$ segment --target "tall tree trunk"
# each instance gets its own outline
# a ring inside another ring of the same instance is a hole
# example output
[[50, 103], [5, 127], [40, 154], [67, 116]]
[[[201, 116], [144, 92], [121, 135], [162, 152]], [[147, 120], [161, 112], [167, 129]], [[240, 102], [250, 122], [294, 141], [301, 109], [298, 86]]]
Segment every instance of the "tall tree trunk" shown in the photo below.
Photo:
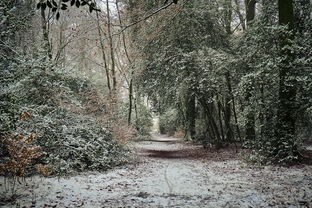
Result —
[[227, 95], [225, 98], [225, 103], [224, 116], [225, 130], [226, 140], [229, 141], [233, 141], [233, 134], [231, 126], [231, 102], [232, 104], [230, 97], [230, 95]]
[[186, 102], [185, 100], [186, 108], [186, 134], [185, 132], [186, 138], [187, 140], [191, 140], [194, 139], [196, 133], [195, 128], [195, 124], [196, 116], [195, 107], [196, 103], [195, 94], [191, 91], [193, 90], [188, 90], [186, 97]]
[[[231, 82], [230, 75], [228, 71], [226, 74], [226, 81], [227, 85], [230, 98], [231, 98], [234, 118], [237, 134], [240, 141], [242, 141], [240, 130], [238, 123], [237, 115], [235, 105], [235, 98], [233, 94]], [[230, 101], [229, 103], [228, 101], [228, 106], [225, 108], [231, 107]]]
[[65, 45], [65, 31], [67, 27], [67, 23], [66, 25], [65, 22], [61, 22], [59, 26], [59, 38], [57, 51], [55, 53], [54, 62], [61, 65], [63, 68], [65, 65], [66, 58]]
[[246, 12], [246, 20], [247, 26], [251, 24], [249, 23], [254, 20], [255, 16], [255, 10], [256, 0], [245, 0]]
[[229, 35], [230, 34], [232, 33], [231, 29], [232, 17], [232, 0], [224, 0], [225, 14], [224, 12], [225, 25], [226, 31]]
[[[260, 100], [259, 109], [260, 107], [259, 112], [259, 120], [260, 126], [259, 133], [261, 138], [263, 138], [264, 134], [265, 120], [265, 102], [264, 87], [265, 87], [263, 83], [261, 83], [260, 86]], [[263, 79], [265, 78], [261, 77], [262, 80], [265, 80]]]
[[47, 24], [48, 26], [48, 23], [46, 17], [45, 10], [41, 9], [41, 27], [43, 34], [43, 36], [44, 48], [47, 54], [47, 57], [50, 61], [52, 58], [52, 49], [49, 39], [49, 30]]
[[200, 103], [203, 108], [205, 113], [205, 117], [207, 120], [207, 122], [206, 122], [210, 128], [208, 130], [209, 135], [211, 135], [211, 138], [210, 138], [214, 144], [218, 147], [222, 146], [221, 145], [220, 140], [221, 142], [221, 138], [217, 123], [213, 114], [214, 109], [213, 107], [214, 103], [208, 103], [204, 97], [203, 96], [199, 96], [198, 99]]
[[[224, 118], [225, 132], [225, 136], [227, 141], [231, 141], [233, 136], [231, 126], [231, 92], [230, 74], [228, 70], [225, 74], [225, 80], [226, 84], [228, 87], [228, 93], [225, 94], [225, 102], [224, 107], [225, 105], [223, 112]], [[232, 12], [232, 0], [225, 0], [226, 8], [226, 9], [225, 13], [228, 18], [226, 18], [226, 30], [228, 35], [231, 35], [232, 31], [231, 32]], [[220, 123], [222, 137], [224, 141], [224, 136], [222, 123]], [[237, 7], [239, 7], [238, 1], [237, 3]], [[219, 114], [219, 116], [221, 120], [221, 116]], [[222, 104], [219, 104], [219, 108], [221, 105]], [[244, 28], [244, 25], [241, 26]], [[238, 11], [239, 13], [240, 15], [240, 11]], [[234, 101], [233, 104], [234, 106]]]
[[138, 106], [138, 101], [136, 95], [134, 98], [134, 102], [135, 116], [135, 125], [137, 130], [139, 130], [139, 120], [138, 109], [137, 104]]
[[111, 19], [110, 12], [109, 1], [106, 1], [107, 20], [107, 28], [109, 40], [110, 51], [111, 63], [112, 80], [113, 88], [112, 86], [113, 93], [114, 99], [116, 95], [117, 85], [116, 73], [115, 66], [115, 60], [113, 44], [113, 39], [111, 29]]
[[[279, 68], [279, 105], [277, 119], [277, 137], [281, 139], [293, 139], [295, 133], [296, 113], [295, 115], [296, 105], [296, 82], [294, 76], [294, 68], [292, 67], [292, 63], [294, 56], [291, 50], [291, 41], [294, 37], [293, 31], [294, 27], [294, 17], [293, 4], [292, 0], [278, 0], [279, 20], [279, 25], [283, 26], [287, 26], [288, 33], [284, 33], [284, 34], [280, 36], [280, 51], [282, 58], [283, 56], [282, 62]], [[296, 151], [296, 145], [294, 145], [294, 151]]]
[[241, 26], [243, 30], [247, 30], [246, 29], [245, 21], [243, 15], [241, 11], [241, 7], [239, 1], [240, 0], [234, 0], [235, 4], [235, 10], [238, 16], [240, 23]]
[[129, 85], [129, 102], [128, 117], [128, 125], [131, 125], [132, 107], [133, 101], [132, 102], [133, 94], [133, 80], [131, 77]]
[[222, 116], [221, 112], [223, 107], [220, 99], [219, 98], [218, 94], [217, 97], [217, 101], [218, 117], [220, 130], [222, 143], [223, 141], [224, 143], [225, 139], [223, 124]]
[[79, 66], [78, 66], [80, 71], [82, 72], [86, 71], [88, 66], [86, 60], [87, 62], [86, 46], [86, 39], [81, 39], [79, 42], [79, 57], [78, 62]]
[[[245, 93], [245, 101], [247, 106], [251, 106], [250, 107], [248, 110], [246, 117], [245, 129], [246, 135], [245, 139], [248, 141], [253, 140], [256, 138], [255, 125], [255, 116], [254, 109], [251, 107], [252, 105], [251, 99], [253, 94], [252, 92], [253, 90], [252, 88], [253, 84], [253, 80], [251, 83], [251, 86], [247, 86]], [[249, 28], [251, 26], [251, 22], [254, 20], [255, 16], [255, 6], [256, 0], [245, 0], [246, 8], [246, 23]], [[251, 68], [252, 67], [248, 66], [248, 69], [251, 70]]]
[[[131, 125], [132, 114], [133, 96], [133, 77], [134, 73], [131, 59], [130, 58], [127, 48], [126, 41], [126, 39], [124, 31], [122, 31], [122, 42], [124, 51], [130, 66], [130, 71], [129, 91], [129, 100], [128, 117], [128, 125]], [[123, 26], [120, 13], [119, 5], [117, 0], [116, 0], [115, 4], [116, 6], [119, 22], [119, 23], [121, 27]]]
[[107, 87], [109, 91], [109, 94], [111, 94], [111, 88], [110, 79], [109, 70], [107, 64], [107, 60], [105, 52], [104, 43], [103, 39], [100, 25], [100, 21], [98, 11], [96, 11], [97, 25], [98, 34], [100, 43], [101, 50], [102, 56], [104, 67], [104, 68], [106, 75], [107, 83]]

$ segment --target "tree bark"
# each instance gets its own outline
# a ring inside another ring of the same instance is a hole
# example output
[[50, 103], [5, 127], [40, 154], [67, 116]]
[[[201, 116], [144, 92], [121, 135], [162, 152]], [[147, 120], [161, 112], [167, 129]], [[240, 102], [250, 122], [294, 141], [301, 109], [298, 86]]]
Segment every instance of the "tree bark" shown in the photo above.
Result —
[[256, 0], [245, 0], [246, 12], [246, 20], [247, 26], [251, 24], [249, 23], [254, 20], [255, 16], [255, 10]]
[[292, 0], [278, 0], [279, 20], [279, 25], [283, 26], [287, 26], [288, 33], [286, 33], [280, 36], [280, 52], [283, 59], [279, 69], [279, 103], [277, 123], [277, 134], [278, 138], [290, 138], [294, 136], [295, 132], [296, 114], [295, 115], [296, 105], [296, 82], [294, 76], [294, 68], [292, 67], [292, 63], [294, 56], [291, 50], [291, 41], [294, 37], [293, 31], [294, 27], [294, 16], [293, 5]]
[[[247, 86], [245, 93], [245, 101], [247, 106], [251, 106], [250, 107], [248, 110], [246, 117], [245, 129], [246, 133], [245, 139], [251, 141], [255, 139], [256, 138], [255, 125], [255, 115], [254, 110], [252, 107], [252, 101], [251, 103], [252, 94], [253, 88], [252, 90], [253, 82], [252, 80], [251, 82], [251, 86]], [[246, 21], [247, 27], [250, 27], [251, 26], [251, 22], [254, 20], [255, 16], [255, 8], [256, 0], [245, 0], [246, 8]], [[248, 69], [251, 69], [250, 65], [249, 67], [248, 65]]]
[[222, 143], [223, 142], [225, 141], [224, 129], [223, 126], [222, 113], [221, 115], [222, 104], [220, 100], [218, 94], [217, 96], [217, 101], [218, 113], [218, 117], [220, 129]]
[[[226, 80], [229, 93], [230, 97], [231, 97], [233, 112], [235, 123], [236, 129], [238, 136], [239, 140], [242, 141], [240, 130], [238, 123], [237, 115], [235, 105], [235, 99], [233, 94], [232, 89], [231, 81], [229, 72], [227, 72], [226, 75]], [[230, 108], [230, 103], [228, 103], [229, 105]]]
[[218, 147], [222, 146], [220, 144], [221, 138], [219, 130], [216, 122], [212, 112], [213, 112], [213, 107], [211, 106], [215, 104], [206, 102], [206, 100], [203, 96], [199, 96], [198, 99], [201, 105], [204, 110], [205, 114], [205, 119], [206, 117], [207, 121], [206, 123], [209, 125], [210, 129], [208, 129], [208, 133], [213, 137], [210, 138]]
[[227, 34], [231, 34], [232, 32], [231, 28], [232, 18], [232, 0], [224, 0], [225, 14], [224, 12], [225, 26]]
[[104, 67], [104, 68], [106, 75], [107, 83], [107, 87], [109, 91], [109, 94], [111, 94], [111, 88], [110, 79], [109, 70], [107, 64], [107, 60], [105, 52], [104, 43], [102, 36], [101, 28], [100, 25], [100, 21], [98, 11], [96, 11], [97, 25], [98, 34], [100, 43], [101, 50], [102, 56]]
[[193, 90], [188, 90], [188, 92], [186, 96], [186, 138], [187, 140], [191, 140], [194, 139], [196, 133], [195, 126], [196, 115], [195, 108], [196, 103], [195, 94], [191, 91]]
[[241, 12], [241, 7], [239, 3], [239, 0], [234, 0], [236, 7], [236, 9], [235, 10], [238, 16], [241, 26], [244, 32], [245, 29], [246, 31], [246, 27], [244, 18]]
[[49, 39], [49, 30], [47, 26], [48, 23], [46, 17], [45, 10], [41, 9], [41, 26], [43, 34], [44, 49], [46, 50], [47, 56], [50, 61], [52, 58], [52, 49]]
[[[129, 90], [129, 100], [128, 117], [128, 125], [131, 125], [132, 116], [133, 94], [133, 77], [134, 73], [132, 65], [132, 61], [131, 60], [128, 52], [126, 43], [126, 39], [124, 31], [121, 32], [122, 38], [122, 40], [124, 51], [130, 66], [130, 73]], [[123, 26], [121, 18], [120, 11], [118, 3], [118, 1], [116, 0], [115, 4], [116, 6], [119, 22], [119, 23], [121, 27]]]
[[111, 18], [110, 14], [109, 1], [106, 1], [107, 20], [107, 25], [108, 35], [110, 50], [111, 63], [112, 81], [112, 89], [115, 99], [117, 87], [117, 83], [115, 67], [115, 58], [114, 54], [113, 41], [111, 29]]

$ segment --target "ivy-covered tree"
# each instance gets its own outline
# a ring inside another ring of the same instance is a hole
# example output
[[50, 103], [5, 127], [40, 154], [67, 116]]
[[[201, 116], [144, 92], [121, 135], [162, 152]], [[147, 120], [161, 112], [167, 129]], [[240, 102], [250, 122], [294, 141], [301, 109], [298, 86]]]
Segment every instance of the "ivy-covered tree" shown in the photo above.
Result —
[[0, 4], [0, 73], [0, 124], [0, 137], [4, 136], [4, 134], [14, 129], [14, 124], [17, 114], [16, 102], [18, 99], [11, 89], [12, 84], [16, 83], [16, 80], [21, 78], [23, 72], [19, 71], [17, 67], [20, 63], [18, 59], [24, 54], [31, 54], [34, 47], [31, 43], [35, 42], [35, 36], [30, 35], [35, 29], [30, 26], [32, 22], [34, 14], [34, 1], [8, 1], [2, 1]]
[[[292, 51], [293, 44], [291, 43], [294, 39], [294, 9], [292, 0], [288, 0], [284, 1], [278, 0], [278, 7], [279, 25], [286, 27], [284, 32], [280, 36], [280, 45], [279, 47], [281, 60], [279, 64], [279, 99], [277, 115], [277, 119], [276, 134], [277, 140], [272, 143], [272, 145], [277, 147], [273, 154], [274, 154], [279, 158], [285, 158], [288, 156], [298, 156], [298, 146], [295, 139], [296, 121], [297, 102], [296, 97], [297, 92], [296, 73], [297, 69], [293, 66], [294, 58], [294, 54]], [[280, 151], [284, 148], [284, 151]]]
[[[241, 43], [238, 47], [240, 51], [243, 62], [253, 67], [252, 71], [247, 73], [239, 84], [244, 88], [253, 83], [252, 96], [248, 108], [251, 108], [255, 114], [255, 138], [246, 141], [254, 151], [260, 161], [266, 162], [267, 161], [284, 162], [298, 159], [298, 153], [302, 136], [298, 128], [300, 124], [302, 129], [302, 118], [297, 117], [299, 112], [306, 112], [308, 106], [301, 104], [307, 103], [307, 96], [304, 100], [299, 96], [309, 84], [306, 82], [297, 80], [307, 79], [310, 75], [311, 63], [305, 55], [300, 55], [302, 50], [306, 50], [311, 47], [309, 44], [302, 45], [306, 40], [304, 36], [300, 36], [294, 24], [296, 14], [293, 12], [300, 9], [299, 13], [304, 14], [302, 8], [292, 2], [280, 1], [273, 2], [269, 1], [262, 1], [261, 5], [262, 9], [258, 17], [242, 38]], [[305, 24], [301, 29], [305, 30], [309, 28], [309, 24]], [[303, 20], [308, 17], [307, 13], [305, 13]], [[310, 126], [306, 122], [305, 125]]]

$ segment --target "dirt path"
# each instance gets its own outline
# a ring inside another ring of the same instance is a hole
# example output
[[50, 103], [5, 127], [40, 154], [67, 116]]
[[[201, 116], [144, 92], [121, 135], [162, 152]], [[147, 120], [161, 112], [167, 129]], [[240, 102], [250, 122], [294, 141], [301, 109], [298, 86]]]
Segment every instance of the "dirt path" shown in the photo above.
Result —
[[312, 207], [312, 166], [300, 166], [288, 168], [280, 167], [251, 168], [240, 162], [237, 155], [230, 149], [216, 153], [213, 149], [205, 151], [198, 146], [184, 144], [178, 140], [161, 136], [154, 136], [152, 141], [137, 142], [133, 145], [137, 148], [140, 161], [138, 164], [119, 168], [103, 173], [91, 173], [65, 178], [49, 178], [35, 177], [27, 180], [27, 187], [19, 187], [21, 195], [14, 205], [7, 205], [3, 207], [16, 207], [16, 203], [23, 207], [132, 207], [251, 207]]

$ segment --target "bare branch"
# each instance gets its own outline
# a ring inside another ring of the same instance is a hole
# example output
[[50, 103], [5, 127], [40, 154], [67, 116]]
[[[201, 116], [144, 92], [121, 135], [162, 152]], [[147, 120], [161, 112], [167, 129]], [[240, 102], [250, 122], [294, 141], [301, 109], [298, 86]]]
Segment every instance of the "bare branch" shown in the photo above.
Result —
[[161, 7], [157, 9], [151, 13], [140, 19], [136, 21], [131, 23], [131, 24], [125, 26], [116, 33], [115, 33], [110, 36], [114, 36], [119, 35], [129, 28], [137, 24], [150, 18], [156, 14], [160, 12], [165, 9], [166, 9], [174, 3], [172, 2], [170, 2], [170, 3]]

